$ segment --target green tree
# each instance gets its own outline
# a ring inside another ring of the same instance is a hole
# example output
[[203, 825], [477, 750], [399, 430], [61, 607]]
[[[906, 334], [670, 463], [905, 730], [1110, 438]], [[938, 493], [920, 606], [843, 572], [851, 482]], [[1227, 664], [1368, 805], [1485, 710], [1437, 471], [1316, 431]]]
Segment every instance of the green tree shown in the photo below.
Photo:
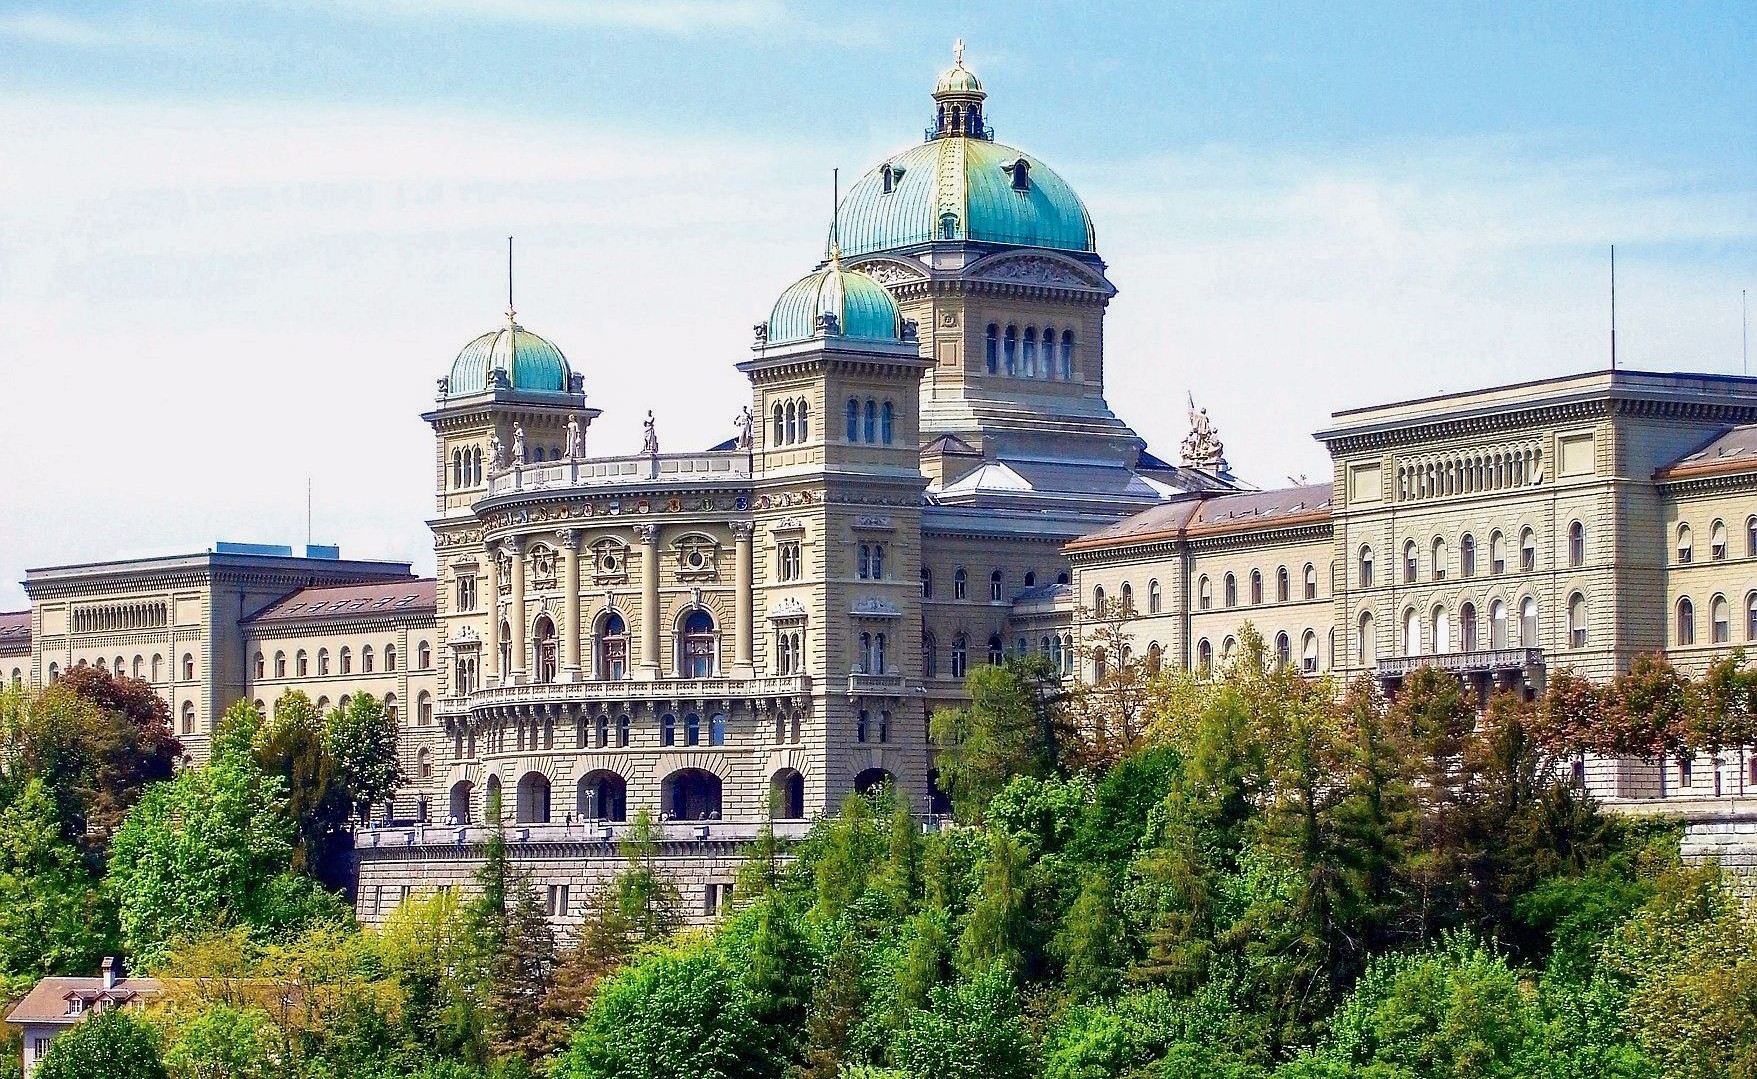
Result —
[[368, 816], [369, 806], [387, 803], [404, 781], [397, 746], [397, 724], [387, 713], [381, 701], [369, 694], [359, 693], [350, 697], [346, 707], [332, 710], [324, 722], [323, 746], [335, 764], [340, 781], [349, 793], [361, 817]]
[[931, 739], [937, 748], [940, 783], [951, 798], [959, 820], [979, 820], [990, 799], [1015, 775], [1045, 777], [1060, 773], [1069, 724], [1057, 695], [1058, 678], [1045, 657], [1014, 658], [999, 666], [985, 665], [970, 670], [965, 682], [972, 701], [967, 708], [938, 710], [930, 720]]
[[790, 1079], [837, 1079], [859, 1064], [851, 1059], [850, 1044], [863, 1019], [866, 994], [859, 973], [863, 951], [852, 933], [843, 932], [830, 953], [826, 970], [813, 989], [805, 1021], [799, 1062], [788, 1074]]
[[335, 887], [346, 882], [350, 844], [346, 828], [353, 811], [353, 798], [326, 744], [323, 718], [305, 693], [290, 689], [274, 703], [272, 719], [259, 724], [252, 738], [252, 751], [257, 767], [281, 780], [287, 793], [287, 812], [298, 828], [292, 865]]
[[1076, 1002], [1112, 994], [1119, 985], [1128, 957], [1123, 928], [1114, 905], [1114, 883], [1102, 869], [1093, 868], [1086, 870], [1077, 898], [1064, 917], [1049, 949], [1061, 964], [1062, 984], [1070, 999]]
[[171, 1079], [271, 1079], [281, 1073], [276, 1060], [284, 1039], [267, 1013], [256, 1007], [215, 1003], [192, 1011], [172, 1011], [163, 1024], [172, 1032], [164, 1052], [165, 1069]]
[[532, 1062], [549, 1053], [555, 1036], [545, 1025], [541, 1004], [553, 986], [558, 960], [555, 936], [542, 903], [528, 878], [521, 874], [516, 879], [503, 942], [491, 965], [491, 1003], [495, 1017], [494, 1034], [497, 1047], [503, 1052]]
[[167, 1079], [158, 1034], [149, 1024], [123, 1008], [110, 1008], [92, 1015], [54, 1039], [45, 1058], [34, 1073], [35, 1079]]
[[1035, 1065], [1031, 1040], [1022, 1019], [1010, 974], [997, 966], [959, 983], [934, 989], [929, 1008], [914, 1014], [899, 1037], [896, 1047], [897, 1064], [908, 1079], [1028, 1079]]
[[284, 917], [302, 918], [305, 911], [287, 905], [302, 892], [298, 882], [284, 879], [292, 852], [293, 825], [282, 812], [280, 779], [265, 775], [247, 762], [224, 760], [180, 771], [174, 779], [151, 788], [112, 838], [107, 886], [117, 903], [123, 940], [130, 953], [149, 964], [163, 958], [172, 939], [200, 935], [222, 926], [249, 925], [272, 931], [288, 929]]
[[1030, 864], [1026, 850], [1005, 831], [991, 828], [989, 853], [982, 866], [980, 887], [959, 943], [958, 966], [969, 976], [996, 966], [1015, 973], [1023, 972], [1033, 956], [1029, 910]]
[[668, 938], [680, 928], [683, 922], [681, 897], [675, 884], [660, 867], [658, 857], [658, 837], [650, 813], [643, 809], [636, 816], [621, 845], [627, 866], [616, 882], [616, 899], [618, 910], [629, 923], [632, 940], [637, 943], [657, 942]]
[[33, 777], [0, 815], [0, 966], [5, 973], [39, 975], [96, 969], [103, 956], [113, 951], [118, 933], [115, 909], [79, 851], [65, 840], [55, 803], [41, 780]]

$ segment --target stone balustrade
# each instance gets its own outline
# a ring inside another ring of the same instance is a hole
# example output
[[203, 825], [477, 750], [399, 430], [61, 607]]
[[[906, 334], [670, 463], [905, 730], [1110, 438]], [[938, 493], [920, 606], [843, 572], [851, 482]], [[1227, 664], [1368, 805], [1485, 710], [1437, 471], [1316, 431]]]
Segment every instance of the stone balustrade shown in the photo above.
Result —
[[1538, 648], [1504, 648], [1439, 654], [1381, 658], [1376, 661], [1377, 674], [1382, 678], [1404, 678], [1425, 666], [1453, 674], [1476, 674], [1519, 671], [1541, 667], [1543, 663], [1543, 650]]
[[751, 478], [749, 451], [733, 450], [689, 454], [649, 455], [526, 463], [491, 478], [489, 485], [489, 496], [590, 487], [689, 485], [730, 482], [744, 484]]

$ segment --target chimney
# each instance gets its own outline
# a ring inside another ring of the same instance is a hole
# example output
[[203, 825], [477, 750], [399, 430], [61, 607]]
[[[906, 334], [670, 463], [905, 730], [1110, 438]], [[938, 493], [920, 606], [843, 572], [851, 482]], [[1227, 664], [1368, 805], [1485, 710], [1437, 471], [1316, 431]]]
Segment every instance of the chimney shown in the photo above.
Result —
[[119, 964], [115, 956], [106, 956], [103, 961], [101, 969], [103, 988], [109, 990], [114, 988], [118, 975]]

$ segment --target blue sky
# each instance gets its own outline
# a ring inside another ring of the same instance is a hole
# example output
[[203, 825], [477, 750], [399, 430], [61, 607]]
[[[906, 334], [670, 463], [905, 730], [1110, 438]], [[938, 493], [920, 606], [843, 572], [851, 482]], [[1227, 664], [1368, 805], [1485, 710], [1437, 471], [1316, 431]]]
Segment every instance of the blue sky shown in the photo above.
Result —
[[1106, 330], [1112, 405], [1163, 453], [1175, 452], [1186, 390], [1210, 408], [1240, 473], [1266, 487], [1325, 467], [1309, 436], [1337, 408], [1603, 364], [1605, 246], [1618, 243], [1621, 355], [1636, 367], [1739, 370], [1739, 289], [1757, 289], [1757, 4], [800, 4], [776, 0], [568, 3], [559, 0], [199, 1], [69, 5], [10, 0], [0, 7], [0, 350], [9, 514], [0, 515], [0, 607], [17, 605], [25, 566], [230, 539], [302, 540], [305, 477], [315, 484], [317, 538], [425, 564], [430, 444], [417, 417], [452, 354], [499, 315], [501, 237], [519, 233], [521, 320], [566, 350], [605, 414], [589, 438], [603, 453], [633, 449], [644, 408], [655, 407], [666, 448], [695, 448], [723, 438], [743, 387], [732, 367], [773, 297], [821, 251], [830, 167], [853, 173], [920, 135], [930, 82], [963, 36], [1000, 137], [1048, 159], [1086, 198], [1119, 293]]

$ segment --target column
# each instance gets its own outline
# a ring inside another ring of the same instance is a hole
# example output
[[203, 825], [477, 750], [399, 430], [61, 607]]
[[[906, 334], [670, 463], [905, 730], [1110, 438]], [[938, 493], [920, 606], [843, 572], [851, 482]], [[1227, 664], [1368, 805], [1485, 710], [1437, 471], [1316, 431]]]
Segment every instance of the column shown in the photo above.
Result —
[[733, 678], [751, 678], [754, 672], [753, 651], [754, 619], [753, 574], [753, 523], [748, 521], [735, 521], [731, 525], [735, 540], [735, 610], [736, 636]]
[[563, 682], [576, 682], [581, 680], [580, 587], [580, 531], [576, 529], [564, 529], [557, 533], [564, 556], [563, 579], [565, 589], [564, 602], [564, 623], [561, 633], [562, 654], [559, 659], [559, 680]]
[[488, 547], [483, 551], [488, 568], [487, 588], [489, 623], [486, 641], [487, 656], [482, 657], [485, 675], [484, 686], [499, 686], [503, 673], [499, 667], [500, 647], [500, 577], [498, 553], [494, 548]]
[[521, 537], [514, 536], [507, 539], [505, 546], [512, 558], [512, 575], [510, 595], [508, 624], [511, 630], [510, 651], [510, 679], [513, 684], [523, 684], [526, 680], [526, 662], [527, 640], [525, 601], [526, 566], [523, 552], [524, 543]]
[[642, 591], [640, 664], [637, 677], [642, 680], [657, 680], [660, 676], [659, 630], [661, 617], [659, 587], [661, 573], [658, 526], [649, 524], [635, 525], [634, 531], [642, 546]]

